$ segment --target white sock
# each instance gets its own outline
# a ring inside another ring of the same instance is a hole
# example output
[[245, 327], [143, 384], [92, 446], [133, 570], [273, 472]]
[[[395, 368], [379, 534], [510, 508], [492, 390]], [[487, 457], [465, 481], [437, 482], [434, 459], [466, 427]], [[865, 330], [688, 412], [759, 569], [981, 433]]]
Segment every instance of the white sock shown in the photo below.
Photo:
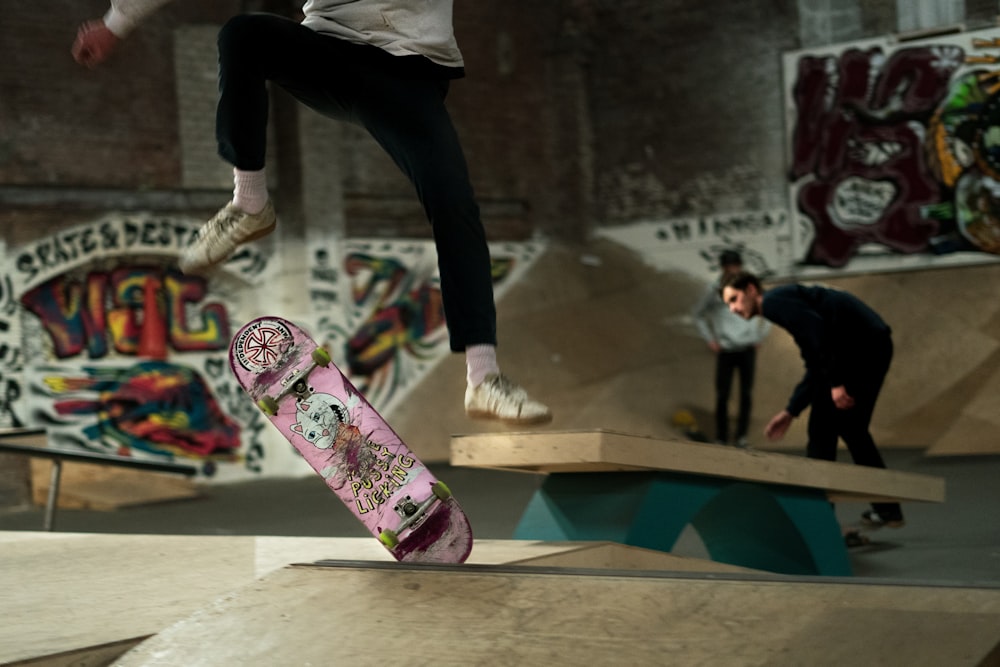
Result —
[[467, 381], [469, 385], [475, 387], [482, 383], [489, 374], [500, 374], [496, 356], [496, 349], [494, 345], [482, 344], [484, 345], [474, 345], [466, 347]]
[[265, 169], [254, 171], [245, 171], [234, 168], [234, 184], [233, 205], [246, 213], [255, 214], [262, 211], [268, 200], [267, 181]]

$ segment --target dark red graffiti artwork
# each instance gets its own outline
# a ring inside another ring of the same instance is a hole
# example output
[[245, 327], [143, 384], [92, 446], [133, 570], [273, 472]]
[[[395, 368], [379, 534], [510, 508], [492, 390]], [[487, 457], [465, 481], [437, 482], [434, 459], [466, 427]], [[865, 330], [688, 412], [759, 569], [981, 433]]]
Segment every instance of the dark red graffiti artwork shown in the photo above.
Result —
[[940, 220], [926, 212], [951, 194], [938, 178], [926, 147], [928, 126], [948, 96], [953, 74], [964, 64], [964, 51], [957, 46], [927, 46], [899, 49], [887, 56], [880, 48], [846, 50], [838, 56], [799, 58], [793, 94], [795, 108], [790, 179], [797, 184], [797, 209], [813, 223], [815, 237], [804, 261], [838, 267], [845, 265], [861, 245], [872, 241], [904, 254], [926, 251], [932, 238], [940, 232]]

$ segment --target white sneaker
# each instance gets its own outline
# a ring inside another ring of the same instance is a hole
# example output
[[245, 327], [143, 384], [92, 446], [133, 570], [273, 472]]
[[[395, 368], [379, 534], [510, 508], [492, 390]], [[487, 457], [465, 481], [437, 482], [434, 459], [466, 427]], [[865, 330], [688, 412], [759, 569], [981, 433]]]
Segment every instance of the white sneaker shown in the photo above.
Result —
[[548, 407], [530, 398], [525, 390], [504, 375], [490, 374], [477, 387], [467, 386], [465, 397], [465, 409], [468, 416], [475, 419], [497, 419], [510, 424], [521, 425], [543, 424], [551, 421], [552, 416]]
[[269, 199], [263, 210], [256, 214], [249, 214], [237, 208], [230, 202], [218, 212], [200, 229], [194, 242], [184, 250], [178, 263], [181, 270], [185, 273], [197, 273], [213, 267], [225, 261], [239, 245], [258, 239], [272, 232], [276, 226], [276, 215], [272, 204]]

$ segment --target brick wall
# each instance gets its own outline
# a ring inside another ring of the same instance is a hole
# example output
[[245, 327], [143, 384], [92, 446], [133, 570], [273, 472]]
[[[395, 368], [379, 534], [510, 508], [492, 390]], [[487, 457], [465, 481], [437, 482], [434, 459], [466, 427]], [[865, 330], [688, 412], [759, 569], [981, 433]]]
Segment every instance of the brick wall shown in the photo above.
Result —
[[232, 167], [218, 156], [215, 135], [215, 113], [218, 96], [217, 35], [219, 26], [212, 24], [188, 24], [177, 27], [174, 32], [174, 73], [177, 95], [176, 115], [180, 165], [180, 188], [230, 188], [232, 184]]
[[[0, 25], [0, 222], [6, 242], [13, 247], [89, 219], [109, 209], [166, 207], [172, 210], [190, 208], [192, 198], [183, 191], [182, 137], [178, 120], [178, 89], [175, 84], [174, 35], [179, 25], [218, 24], [239, 7], [240, 2], [177, 3], [162, 10], [122, 44], [111, 61], [92, 71], [75, 64], [69, 52], [80, 22], [101, 17], [108, 7], [106, 0], [56, 0], [44, 3], [12, 3], [4, 8], [4, 18]], [[177, 193], [149, 200], [147, 192]]]
[[792, 2], [749, 3], [742, 0], [720, 0], [710, 3], [690, 1], [663, 3], [621, 0], [600, 13], [589, 65], [589, 87], [597, 169], [595, 177], [598, 220], [606, 224], [717, 211], [764, 208], [783, 204], [783, 152], [780, 52], [797, 47], [798, 17]]
[[[535, 213], [550, 194], [552, 162], [572, 157], [578, 147], [569, 147], [569, 154], [553, 155], [546, 144], [551, 120], [545, 115], [547, 105], [559, 102], [547, 95], [548, 83], [544, 76], [548, 45], [545, 41], [548, 26], [557, 21], [557, 10], [522, 0], [503, 3], [460, 0], [455, 3], [454, 30], [465, 60], [467, 77], [451, 82], [447, 102], [462, 143], [490, 238], [529, 238], [535, 226], [547, 223]], [[427, 236], [430, 230], [417, 203], [412, 186], [362, 129], [346, 125], [343, 130], [344, 153], [341, 159], [350, 234], [381, 236]]]
[[[104, 14], [106, 2], [58, 0], [44, 3], [12, 3], [5, 9], [0, 31], [3, 56], [0, 60], [0, 129], [3, 145], [0, 154], [0, 182], [5, 184], [50, 185], [73, 187], [170, 188], [180, 184], [180, 150], [177, 120], [177, 98], [173, 82], [172, 31], [180, 19], [177, 7], [167, 8], [149, 21], [148, 25], [125, 42], [112, 62], [94, 71], [84, 70], [71, 59], [69, 50], [79, 22]], [[177, 3], [195, 6], [185, 9], [184, 21], [221, 20], [238, 2], [212, 3], [217, 9], [213, 16], [197, 6], [203, 3]]]
[[[6, 9], [0, 36], [0, 187], [7, 189], [0, 225], [19, 228], [5, 237], [15, 245], [85, 218], [99, 208], [78, 192], [101, 187], [119, 193], [230, 187], [231, 171], [215, 155], [213, 127], [215, 83], [214, 33], [227, 17], [242, 9], [285, 11], [291, 3], [177, 2], [162, 9], [124, 42], [113, 60], [90, 72], [80, 67], [68, 55], [79, 22], [101, 16], [107, 7], [105, 0], [57, 0], [47, 4], [21, 3]], [[469, 79], [454, 83], [450, 101], [492, 236], [530, 236], [529, 201], [540, 196], [547, 167], [537, 155], [544, 131], [538, 124], [545, 82], [537, 76], [543, 46], [538, 26], [529, 22], [522, 32], [524, 12], [512, 12], [500, 5], [461, 2], [455, 25], [468, 61]], [[368, 136], [356, 128], [342, 126], [341, 154], [325, 158], [337, 161], [356, 220], [348, 232], [375, 235], [426, 235], [428, 230], [410, 184]], [[28, 206], [10, 187], [43, 188]], [[106, 208], [118, 208], [126, 196], [108, 196]], [[51, 193], [53, 204], [38, 203]], [[271, 135], [297, 136], [294, 130]], [[322, 188], [322, 178], [310, 180]], [[298, 154], [286, 146], [285, 154]], [[311, 164], [320, 158], [309, 154]]]
[[[897, 23], [890, 4], [872, 0], [718, 0], [709, 4], [698, 0], [554, 0], [550, 2], [457, 0], [455, 30], [466, 59], [468, 77], [453, 83], [448, 103], [463, 142], [490, 238], [526, 238], [538, 231], [560, 238], [581, 239], [596, 225], [615, 225], [643, 219], [784, 206], [785, 198], [781, 52], [802, 46], [885, 34]], [[176, 2], [164, 8], [124, 44], [114, 60], [96, 71], [82, 70], [67, 54], [79, 21], [105, 12], [105, 0], [54, 0], [46, 3], [10, 3], [0, 29], [0, 201], [13, 185], [48, 188], [45, 192], [101, 187], [120, 192], [173, 191], [229, 187], [229, 169], [214, 156], [212, 33], [231, 13], [245, 9], [293, 10], [294, 2]], [[428, 230], [410, 185], [364, 131], [351, 127], [323, 128], [322, 151], [284, 149], [312, 167], [336, 159], [347, 234], [380, 236], [426, 235]], [[7, 241], [44, 234], [45, 211], [1, 201], [0, 224], [17, 227]], [[990, 21], [996, 1], [967, 1], [967, 24], [977, 28]], [[325, 187], [323, 178], [307, 178], [287, 165], [276, 171], [309, 187]], [[69, 216], [86, 215], [70, 196], [64, 208]], [[274, 137], [310, 139], [293, 128]]]

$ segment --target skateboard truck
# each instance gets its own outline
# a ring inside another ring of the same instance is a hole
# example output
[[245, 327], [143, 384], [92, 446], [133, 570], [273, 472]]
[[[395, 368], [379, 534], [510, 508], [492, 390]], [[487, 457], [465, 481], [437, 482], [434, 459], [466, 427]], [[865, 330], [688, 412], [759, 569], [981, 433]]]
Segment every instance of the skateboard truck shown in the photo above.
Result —
[[394, 511], [405, 519], [411, 517], [418, 512], [420, 508], [412, 499], [410, 496], [406, 496], [395, 504]]
[[[291, 387], [291, 393], [294, 393], [298, 399], [303, 400], [308, 398], [313, 393], [307, 382], [308, 377], [302, 377], [295, 380]], [[314, 364], [310, 366], [309, 371], [314, 370], [315, 366]]]
[[257, 402], [258, 407], [266, 414], [272, 416], [277, 414], [278, 408], [278, 401], [286, 396], [293, 394], [300, 399], [308, 398], [312, 393], [307, 381], [312, 371], [319, 367], [327, 367], [332, 362], [329, 352], [323, 348], [316, 348], [311, 354], [312, 362], [308, 366], [294, 374], [286, 382], [285, 388], [277, 396], [273, 397], [266, 395], [262, 396]]
[[437, 501], [444, 501], [451, 497], [451, 491], [443, 482], [437, 481], [431, 486], [432, 494], [420, 504], [415, 503], [410, 496], [406, 496], [398, 501], [394, 506], [394, 511], [404, 520], [393, 530], [384, 530], [380, 532], [379, 538], [387, 548], [391, 549], [399, 544], [399, 534], [416, 524]]

